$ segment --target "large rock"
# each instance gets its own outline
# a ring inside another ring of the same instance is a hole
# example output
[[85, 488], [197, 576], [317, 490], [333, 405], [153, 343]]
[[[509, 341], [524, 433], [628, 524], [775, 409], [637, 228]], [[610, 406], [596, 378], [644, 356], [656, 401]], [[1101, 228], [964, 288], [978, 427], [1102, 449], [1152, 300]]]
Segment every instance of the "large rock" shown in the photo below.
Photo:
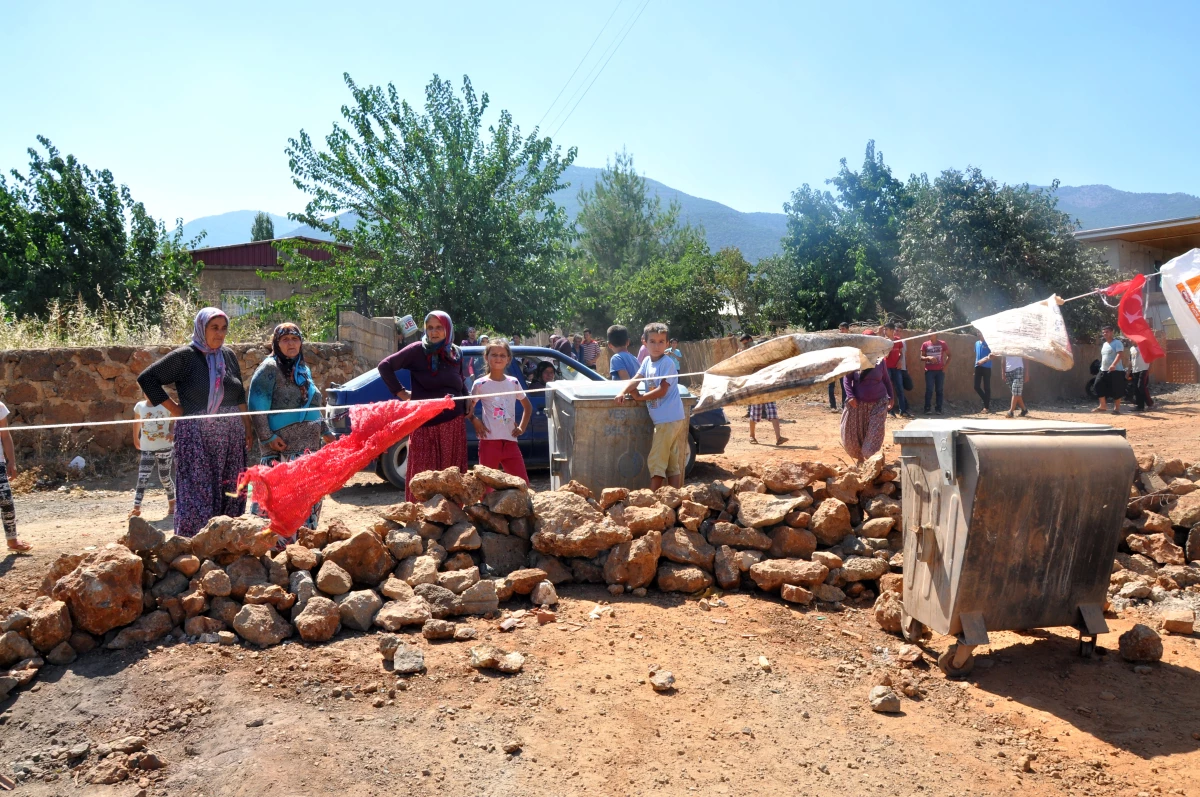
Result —
[[878, 597], [873, 608], [875, 620], [883, 630], [892, 633], [901, 633], [902, 595], [895, 591], [884, 591]]
[[434, 495], [438, 494], [450, 496], [464, 492], [463, 474], [455, 466], [439, 471], [426, 471], [415, 475], [408, 479], [407, 485], [414, 498], [420, 501], [425, 501]]
[[421, 649], [411, 645], [400, 643], [394, 650], [391, 657], [392, 663], [392, 671], [398, 675], [410, 675], [425, 671], [424, 654]]
[[864, 510], [867, 515], [872, 518], [889, 517], [898, 521], [902, 513], [902, 505], [900, 501], [885, 495], [876, 495], [869, 499], [864, 504]]
[[880, 518], [871, 518], [865, 521], [858, 530], [857, 536], [872, 539], [884, 539], [890, 534], [897, 521], [893, 518], [889, 517], [882, 517]]
[[1177, 545], [1166, 534], [1129, 534], [1125, 542], [1132, 551], [1145, 555], [1160, 564], [1184, 565], [1186, 561], [1183, 548]]
[[1163, 654], [1163, 646], [1160, 636], [1150, 627], [1140, 623], [1135, 625], [1129, 630], [1120, 635], [1118, 642], [1120, 656], [1127, 661], [1134, 662], [1160, 661]]
[[851, 530], [852, 525], [849, 510], [845, 503], [835, 498], [827, 498], [818, 506], [809, 523], [809, 527], [820, 543], [827, 545], [834, 545], [840, 542]]
[[807, 605], [811, 603], [814, 597], [813, 593], [804, 587], [785, 583], [780, 586], [780, 595], [782, 599], [788, 602]]
[[441, 619], [462, 613], [459, 597], [449, 590], [436, 584], [421, 584], [414, 587], [415, 594], [425, 600], [429, 606], [431, 614], [434, 618]]
[[859, 492], [870, 482], [864, 483], [855, 472], [849, 472], [826, 480], [826, 489], [829, 496], [850, 504], [858, 504]]
[[639, 536], [650, 530], [662, 531], [668, 528], [674, 523], [675, 517], [674, 511], [662, 503], [657, 503], [650, 507], [628, 507], [623, 511], [622, 524], [626, 526], [634, 536]]
[[519, 477], [500, 470], [491, 468], [481, 465], [476, 465], [471, 468], [471, 473], [484, 484], [496, 490], [513, 489], [526, 492], [528, 488], [527, 482]]
[[251, 587], [268, 584], [267, 571], [259, 560], [250, 556], [244, 555], [236, 559], [225, 568], [230, 579], [231, 589], [230, 595], [234, 598], [240, 600], [244, 599], [246, 593]]
[[714, 546], [727, 545], [740, 548], [751, 548], [764, 551], [769, 550], [773, 542], [768, 535], [754, 528], [744, 528], [728, 522], [720, 521], [713, 524], [708, 532], [708, 541]]
[[232, 591], [232, 582], [227, 572], [218, 568], [204, 573], [200, 579], [200, 586], [204, 593], [211, 597], [229, 597]]
[[587, 522], [600, 522], [603, 518], [603, 514], [585, 499], [572, 492], [562, 491], [543, 491], [534, 495], [532, 499], [534, 520], [533, 529], [535, 533], [545, 532], [563, 536]]
[[707, 572], [696, 566], [668, 562], [657, 567], [657, 585], [659, 590], [666, 592], [673, 592], [694, 593], [707, 588], [713, 584], [713, 577]]
[[347, 571], [335, 562], [327, 559], [321, 566], [316, 579], [316, 586], [321, 592], [335, 596], [349, 592], [353, 584], [353, 579]]
[[663, 533], [661, 545], [662, 549], [662, 556], [670, 561], [682, 564], [698, 566], [708, 571], [712, 570], [716, 549], [706, 541], [700, 533], [677, 527], [669, 529]]
[[528, 556], [531, 547], [529, 542], [519, 537], [489, 532], [481, 532], [481, 551], [483, 563], [496, 575], [503, 576], [523, 568]]
[[487, 494], [485, 501], [489, 510], [494, 513], [510, 517], [526, 517], [533, 513], [533, 508], [528, 493], [522, 489], [510, 489], [506, 490], [500, 490]]
[[724, 511], [730, 492], [729, 488], [718, 482], [713, 482], [706, 484], [695, 484], [686, 486], [683, 490], [688, 499], [709, 509], [716, 512]]
[[750, 576], [763, 591], [774, 591], [784, 584], [810, 586], [821, 583], [829, 572], [827, 567], [821, 563], [795, 559], [771, 559], [752, 565], [749, 569]]
[[395, 576], [405, 581], [411, 586], [415, 587], [421, 584], [428, 584], [437, 583], [438, 561], [431, 556], [423, 555], [424, 556], [411, 557], [401, 562], [395, 570]]
[[902, 709], [900, 698], [892, 688], [882, 685], [877, 685], [871, 689], [868, 696], [869, 704], [872, 710], [878, 713], [899, 713]]
[[401, 525], [411, 525], [420, 521], [423, 517], [422, 506], [411, 502], [405, 501], [382, 508], [379, 515], [385, 519]]
[[387, 631], [399, 631], [403, 626], [422, 625], [433, 616], [430, 607], [423, 597], [415, 595], [405, 600], [395, 600], [387, 602], [378, 610], [373, 619], [375, 625]]
[[72, 625], [68, 608], [64, 602], [44, 596], [35, 599], [26, 611], [30, 618], [27, 633], [32, 644], [40, 653], [47, 653], [68, 639], [72, 631]]
[[498, 610], [499, 599], [494, 580], [485, 579], [476, 582], [465, 590], [458, 598], [458, 613], [470, 615], [484, 615]]
[[543, 554], [535, 551], [530, 556], [528, 561], [530, 567], [543, 570], [546, 574], [546, 579], [556, 585], [569, 582], [574, 578], [571, 568], [567, 565], [557, 556]]
[[443, 572], [438, 575], [438, 584], [457, 594], [461, 594], [468, 588], [480, 580], [480, 573], [477, 567], [473, 566], [465, 569]]
[[439, 541], [442, 547], [448, 552], [452, 553], [462, 551], [478, 550], [481, 546], [481, 539], [477, 529], [473, 524], [466, 522], [453, 525], [447, 529]]
[[272, 550], [278, 538], [269, 528], [268, 519], [248, 515], [235, 518], [222, 515], [212, 518], [192, 539], [192, 553], [202, 560], [214, 558], [221, 553], [258, 557]]
[[338, 597], [335, 601], [337, 605], [341, 623], [346, 627], [361, 631], [366, 631], [370, 629], [374, 617], [383, 605], [382, 599], [372, 590], [358, 590], [350, 592]]
[[836, 471], [831, 467], [823, 463], [815, 462], [785, 462], [770, 466], [763, 472], [763, 480], [767, 488], [773, 493], [784, 494], [803, 489], [816, 481], [822, 481], [836, 475]]
[[131, 625], [123, 629], [105, 646], [110, 650], [119, 650], [149, 643], [164, 636], [172, 630], [173, 623], [169, 613], [161, 609], [140, 617]]
[[659, 558], [661, 554], [661, 532], [649, 531], [644, 536], [622, 543], [611, 550], [604, 566], [605, 581], [610, 584], [622, 584], [632, 588], [644, 587], [649, 585], [655, 577]]
[[1151, 511], [1146, 511], [1144, 516], [1138, 523], [1141, 532], [1145, 534], [1173, 534], [1173, 527], [1169, 518]]
[[385, 544], [389, 552], [397, 562], [412, 556], [420, 556], [424, 550], [424, 541], [420, 535], [406, 528], [388, 530]]
[[811, 498], [806, 495], [802, 497], [777, 497], [756, 493], [741, 493], [739, 497], [738, 521], [741, 525], [753, 528], [763, 528], [783, 523], [785, 517], [792, 511], [804, 508], [811, 503]]
[[127, 531], [119, 540], [120, 544], [124, 545], [135, 553], [148, 553], [156, 550], [163, 544], [166, 538], [165, 533], [157, 529], [140, 516], [133, 516], [129, 518]]
[[35, 657], [37, 652], [29, 641], [16, 631], [8, 631], [0, 635], [0, 668], [6, 668], [20, 661]]
[[37, 593], [40, 596], [49, 596], [55, 584], [62, 578], [74, 570], [90, 554], [84, 553], [75, 554], [60, 554], [51, 565], [50, 569], [44, 577]]
[[75, 569], [58, 580], [51, 591], [51, 596], [66, 603], [75, 626], [98, 636], [112, 629], [132, 622], [140, 616], [143, 607], [142, 584], [143, 563], [141, 558], [124, 546], [110, 544], [84, 558]]
[[446, 526], [467, 521], [467, 516], [457, 504], [443, 495], [437, 494], [423, 502], [423, 517], [425, 522]]
[[503, 535], [509, 535], [511, 531], [510, 519], [502, 515], [491, 512], [484, 504], [474, 504], [466, 507], [465, 512], [469, 519], [480, 529]]
[[697, 532], [701, 524], [708, 516], [711, 510], [701, 504], [686, 499], [681, 501], [680, 505], [676, 511], [677, 523], [689, 531]]
[[396, 564], [388, 549], [376, 534], [370, 531], [362, 531], [352, 535], [348, 540], [333, 543], [327, 546], [323, 552], [325, 561], [335, 563], [349, 573], [354, 582], [367, 585], [374, 586], [382, 582]]
[[786, 525], [780, 525], [768, 532], [771, 543], [768, 553], [772, 558], [786, 558], [807, 559], [811, 557], [817, 546], [816, 536], [810, 531], [802, 528], [796, 528]]
[[334, 602], [327, 598], [319, 596], [313, 596], [307, 601], [305, 606], [293, 620], [296, 630], [303, 641], [313, 643], [328, 641], [336, 634], [340, 626], [340, 612], [338, 607]]
[[529, 595], [537, 584], [547, 579], [548, 575], [545, 571], [539, 568], [527, 568], [514, 571], [508, 574], [507, 578], [516, 594], [523, 595]]
[[293, 626], [286, 621], [268, 604], [259, 605], [244, 605], [233, 619], [232, 628], [245, 640], [261, 647], [266, 647], [278, 644], [292, 634]]
[[555, 588], [553, 584], [546, 579], [535, 586], [530, 595], [531, 602], [536, 606], [550, 606], [557, 605], [559, 599]]
[[[155, 598], [166, 598], [182, 594], [189, 587], [189, 579], [181, 572], [172, 570], [149, 590]], [[257, 565], [257, 560], [249, 560]]]
[[844, 561], [842, 567], [842, 574], [845, 581], [850, 582], [877, 580], [890, 570], [887, 560], [872, 557], [856, 556], [849, 556]]
[[[543, 522], [541, 517], [535, 517], [535, 528], [542, 527], [534, 533], [531, 541], [534, 549], [538, 552], [553, 556], [591, 558], [612, 547], [632, 540], [633, 536], [630, 530], [614, 523], [608, 519], [599, 520], [599, 512], [594, 512], [598, 519], [582, 521], [576, 526], [567, 527], [560, 522], [561, 517], [552, 522]], [[535, 500], [543, 495], [577, 496], [573, 494], [556, 491], [552, 493], [538, 493]]]
[[740, 558], [739, 553], [727, 545], [722, 545], [717, 549], [714, 559], [714, 576], [719, 586], [726, 590], [737, 590], [740, 586], [741, 577]]
[[518, 672], [523, 668], [524, 656], [518, 652], [507, 652], [490, 645], [480, 645], [471, 649], [469, 662], [470, 666], [476, 669], [491, 669], [510, 674]]
[[1180, 497], [1176, 503], [1168, 512], [1168, 517], [1175, 526], [1186, 528], [1190, 528], [1200, 525], [1200, 490]]

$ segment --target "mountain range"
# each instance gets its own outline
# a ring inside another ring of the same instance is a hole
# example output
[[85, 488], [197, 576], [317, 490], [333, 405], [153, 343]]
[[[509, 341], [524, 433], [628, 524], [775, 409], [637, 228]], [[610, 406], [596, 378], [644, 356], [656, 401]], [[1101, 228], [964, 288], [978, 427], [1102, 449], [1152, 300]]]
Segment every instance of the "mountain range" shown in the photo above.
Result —
[[[704, 227], [708, 242], [713, 252], [730, 245], [738, 247], [751, 262], [781, 251], [780, 241], [786, 230], [787, 217], [784, 213], [741, 212], [713, 200], [693, 196], [646, 177], [647, 186], [666, 203], [678, 201], [683, 221]], [[1140, 193], [1123, 191], [1104, 185], [1060, 186], [1057, 191], [1058, 207], [1080, 223], [1083, 230], [1189, 216], [1200, 215], [1200, 197], [1184, 193]], [[207, 233], [200, 246], [207, 247], [241, 243], [250, 240], [250, 231], [256, 211], [240, 210], [188, 221], [183, 228], [185, 241], [203, 232]], [[563, 181], [570, 185], [555, 194], [555, 201], [564, 207], [573, 220], [579, 211], [578, 195], [581, 189], [593, 187], [602, 169], [571, 165], [564, 174]], [[277, 214], [270, 214], [277, 237], [306, 236], [325, 237], [322, 233]], [[353, 220], [352, 214], [343, 214], [343, 224]]]

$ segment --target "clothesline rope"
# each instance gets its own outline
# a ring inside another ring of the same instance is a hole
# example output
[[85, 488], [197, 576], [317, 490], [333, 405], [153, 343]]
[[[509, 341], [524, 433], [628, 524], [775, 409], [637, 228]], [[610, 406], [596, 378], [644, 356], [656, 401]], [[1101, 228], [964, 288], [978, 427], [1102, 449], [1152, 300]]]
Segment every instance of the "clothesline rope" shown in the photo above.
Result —
[[[162, 422], [162, 419], [118, 419], [106, 421], [90, 421], [74, 423], [45, 424], [26, 426], [8, 426], [7, 431], [36, 431], [60, 429], [70, 429], [111, 425], [119, 425]], [[314, 411], [321, 411], [325, 408], [307, 408], [251, 411], [232, 413], [222, 413], [174, 417], [169, 420], [197, 420], [217, 418], [242, 417]], [[972, 327], [973, 322], [896, 340], [893, 342], [905, 342], [952, 332]], [[524, 395], [548, 392], [554, 388], [546, 387], [500, 393], [487, 394], [489, 398]], [[1086, 298], [1104, 292], [1107, 288], [1102, 288], [1062, 300], [1062, 304]], [[705, 371], [677, 374], [678, 378], [706, 375]], [[456, 401], [481, 397], [466, 395], [451, 398]], [[1156, 276], [1162, 272], [1160, 270], [1144, 276], [1149, 277]]]

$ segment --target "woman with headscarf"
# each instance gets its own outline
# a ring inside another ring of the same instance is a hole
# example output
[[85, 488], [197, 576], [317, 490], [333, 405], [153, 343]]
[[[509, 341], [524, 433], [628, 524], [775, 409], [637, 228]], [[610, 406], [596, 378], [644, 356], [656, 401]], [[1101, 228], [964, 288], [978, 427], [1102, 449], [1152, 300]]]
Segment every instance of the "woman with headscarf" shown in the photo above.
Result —
[[[289, 322], [277, 325], [272, 336], [272, 354], [265, 358], [251, 378], [248, 404], [251, 411], [276, 410], [293, 410], [297, 411], [252, 416], [251, 421], [260, 445], [260, 464], [267, 466], [292, 460], [309, 451], [318, 451], [324, 439], [330, 439], [331, 435], [318, 409], [321, 394], [314, 384], [311, 372], [304, 359], [302, 333], [297, 325]], [[313, 507], [305, 527], [316, 530], [322, 503], [320, 499]], [[251, 513], [265, 516], [254, 501], [251, 495]]]
[[[239, 516], [245, 510], [245, 497], [237, 489], [238, 476], [245, 466], [247, 449], [254, 439], [249, 417], [203, 417], [190, 420], [188, 416], [222, 416], [246, 410], [246, 396], [239, 365], [233, 351], [223, 344], [228, 332], [228, 317], [220, 309], [209, 307], [199, 311], [194, 321], [193, 338], [189, 344], [176, 349], [148, 367], [137, 378], [151, 406], [164, 405], [173, 416], [183, 418], [175, 424], [174, 459], [177, 469], [177, 509], [175, 517], [175, 534], [192, 538], [211, 518], [220, 515]], [[167, 394], [164, 385], [173, 385], [178, 396], [178, 403]]]
[[879, 451], [884, 441], [887, 414], [896, 401], [885, 358], [881, 358], [874, 368], [852, 372], [842, 378], [846, 399], [843, 408], [840, 430], [843, 447], [856, 462], [861, 463]]
[[[382, 360], [377, 369], [393, 395], [402, 400], [422, 400], [467, 395], [464, 378], [462, 352], [453, 342], [453, 323], [446, 312], [434, 311], [425, 316], [425, 336]], [[411, 434], [408, 449], [408, 473], [413, 474], [455, 466], [465, 473], [467, 469], [467, 446], [465, 417], [465, 401], [455, 401], [453, 408], [442, 412]], [[412, 392], [405, 390], [395, 373], [399, 370], [408, 370], [411, 378]], [[406, 500], [413, 501], [411, 489], [406, 486]]]

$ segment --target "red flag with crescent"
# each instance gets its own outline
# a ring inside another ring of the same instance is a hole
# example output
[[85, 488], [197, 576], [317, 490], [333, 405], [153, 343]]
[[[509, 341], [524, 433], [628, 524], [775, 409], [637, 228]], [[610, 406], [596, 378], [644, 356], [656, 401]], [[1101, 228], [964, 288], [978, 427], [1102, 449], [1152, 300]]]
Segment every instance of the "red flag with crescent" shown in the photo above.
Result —
[[1118, 310], [1118, 325], [1122, 333], [1136, 344], [1143, 360], [1148, 363], [1165, 356], [1165, 352], [1156, 339], [1144, 315], [1143, 287], [1145, 283], [1145, 275], [1139, 274], [1129, 280], [1108, 286], [1104, 291], [1107, 296], [1121, 295]]

